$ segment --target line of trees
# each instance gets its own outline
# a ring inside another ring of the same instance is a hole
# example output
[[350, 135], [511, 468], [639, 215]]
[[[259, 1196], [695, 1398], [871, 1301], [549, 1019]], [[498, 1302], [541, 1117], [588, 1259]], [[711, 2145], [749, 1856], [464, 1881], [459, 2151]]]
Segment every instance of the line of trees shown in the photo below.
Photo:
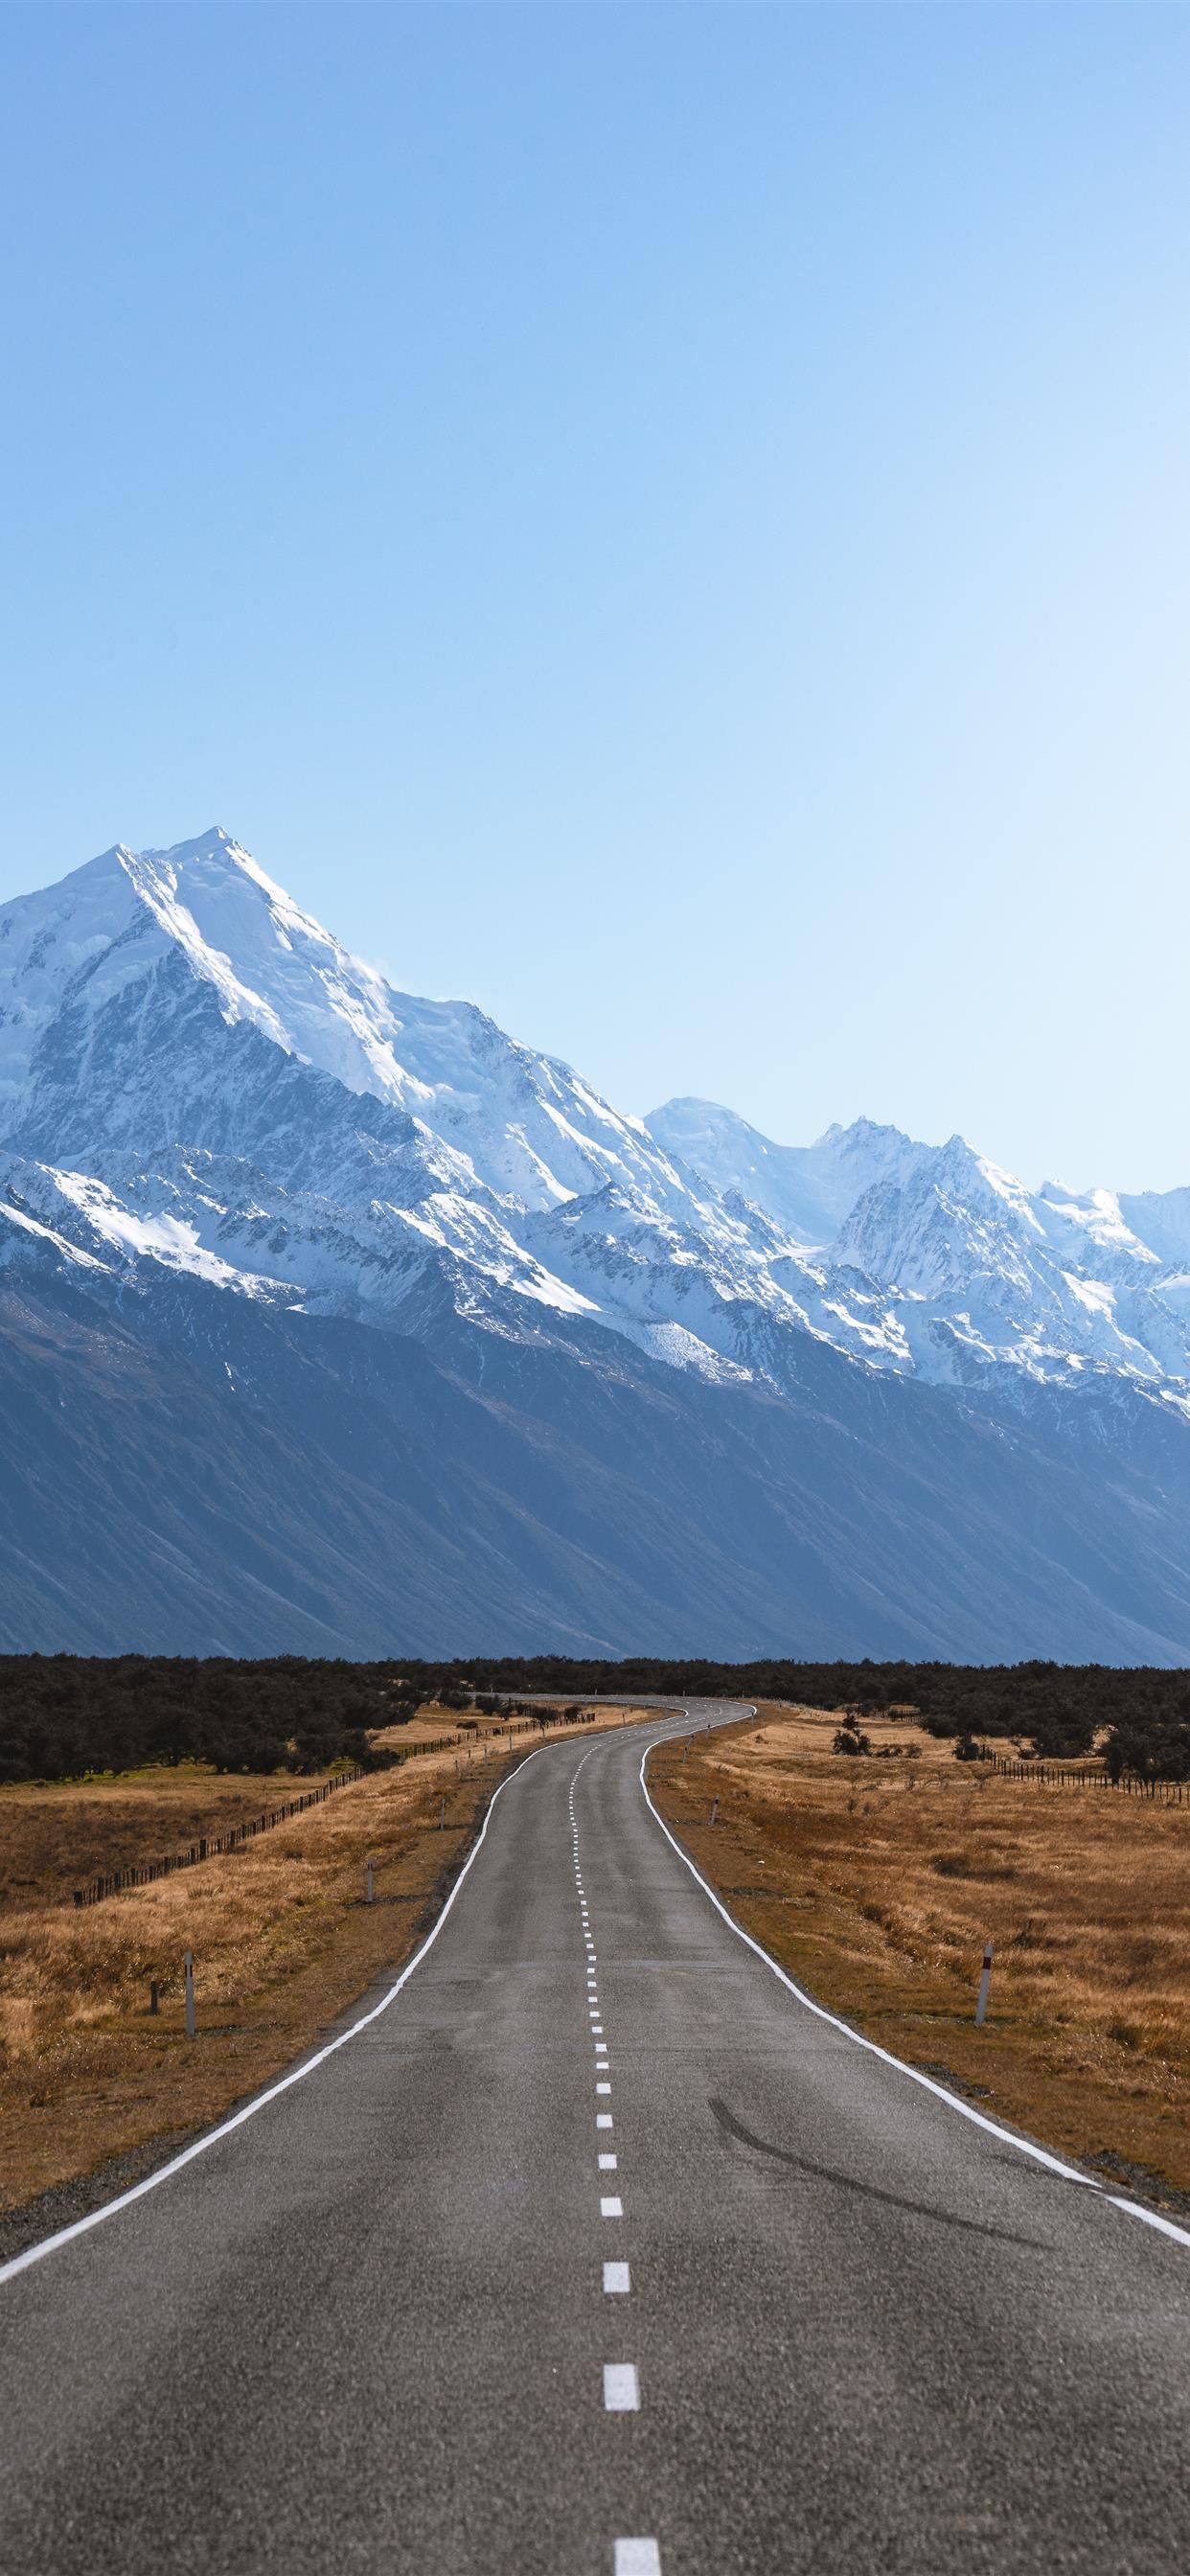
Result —
[[857, 1726], [881, 1714], [914, 1713], [931, 1732], [963, 1741], [1007, 1739], [1050, 1759], [1077, 1756], [1104, 1738], [1109, 1764], [1145, 1777], [1190, 1778], [1190, 1672], [1034, 1662], [1008, 1666], [960, 1666], [934, 1662], [802, 1662], [778, 1658], [734, 1665], [710, 1660], [515, 1658], [355, 1663], [287, 1657], [254, 1661], [129, 1656], [113, 1658], [0, 1656], [0, 1780], [67, 1777], [151, 1763], [203, 1758], [222, 1770], [322, 1770], [340, 1759], [374, 1766], [391, 1758], [374, 1742], [375, 1731], [403, 1722], [429, 1699], [455, 1710], [510, 1711], [536, 1693], [579, 1703], [594, 1696], [681, 1697], [790, 1701], [849, 1714]]
[[1048, 1759], [1076, 1757], [1102, 1741], [1110, 1767], [1145, 1777], [1190, 1778], [1190, 1672], [1180, 1669], [1061, 1665], [1044, 1659], [1000, 1666], [963, 1666], [938, 1662], [760, 1660], [740, 1665], [703, 1660], [631, 1658], [619, 1662], [542, 1657], [474, 1661], [453, 1666], [405, 1665], [406, 1672], [430, 1690], [462, 1677], [487, 1690], [790, 1701], [852, 1715], [857, 1722], [899, 1711], [913, 1714], [934, 1734], [959, 1740], [1006, 1739]]
[[380, 1768], [394, 1757], [374, 1742], [372, 1730], [399, 1724], [414, 1713], [422, 1696], [389, 1666], [288, 1658], [254, 1661], [129, 1656], [110, 1659], [33, 1656], [0, 1657], [0, 1781], [64, 1778], [186, 1760], [206, 1760], [223, 1772], [322, 1772], [339, 1761]]

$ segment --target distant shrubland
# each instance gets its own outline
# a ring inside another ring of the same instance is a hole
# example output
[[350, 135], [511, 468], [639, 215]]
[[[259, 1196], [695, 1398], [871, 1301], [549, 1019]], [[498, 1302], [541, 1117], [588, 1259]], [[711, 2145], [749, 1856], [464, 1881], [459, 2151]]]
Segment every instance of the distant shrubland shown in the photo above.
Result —
[[31, 1655], [0, 1657], [0, 1780], [66, 1777], [186, 1759], [208, 1760], [220, 1771], [321, 1770], [338, 1760], [377, 1765], [392, 1757], [373, 1742], [373, 1731], [399, 1724], [425, 1702], [497, 1712], [535, 1693], [579, 1702], [590, 1697], [692, 1697], [791, 1702], [864, 1718], [910, 1711], [936, 1736], [1012, 1742], [1052, 1760], [1102, 1748], [1110, 1767], [1148, 1776], [1190, 1778], [1190, 1671], [1062, 1665], [1038, 1661], [1009, 1666], [767, 1660], [744, 1664], [636, 1658], [619, 1662], [551, 1657], [355, 1663], [284, 1657], [258, 1661], [128, 1656], [110, 1659]]
[[208, 1761], [223, 1772], [322, 1771], [339, 1761], [381, 1768], [393, 1755], [373, 1745], [369, 1730], [393, 1725], [416, 1711], [422, 1693], [405, 1689], [393, 1667], [284, 1658], [261, 1662], [132, 1656], [98, 1659], [63, 1656], [0, 1657], [0, 1780], [53, 1779], [187, 1760]]
[[1061, 1665], [1039, 1660], [1008, 1666], [965, 1666], [933, 1662], [806, 1662], [777, 1659], [740, 1664], [637, 1658], [614, 1662], [546, 1658], [473, 1661], [463, 1667], [404, 1665], [409, 1678], [466, 1674], [474, 1685], [501, 1692], [717, 1698], [788, 1702], [865, 1717], [911, 1711], [934, 1735], [1009, 1740], [1046, 1758], [1073, 1757], [1102, 1745], [1110, 1765], [1148, 1776], [1190, 1778], [1190, 1670]]

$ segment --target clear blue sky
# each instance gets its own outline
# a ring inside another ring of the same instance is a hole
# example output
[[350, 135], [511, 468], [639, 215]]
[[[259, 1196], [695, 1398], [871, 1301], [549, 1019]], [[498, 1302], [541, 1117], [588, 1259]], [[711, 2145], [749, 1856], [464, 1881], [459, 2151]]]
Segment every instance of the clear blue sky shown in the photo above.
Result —
[[1027, 1177], [1142, 1187], [1190, 1181], [1187, 1097], [1190, 13], [1168, 6], [185, 6], [9, 6], [0, 11], [4, 407], [2, 706], [7, 743], [2, 894], [53, 878], [116, 839], [157, 846], [221, 821], [344, 939], [415, 991], [466, 993], [638, 1111], [682, 1090], [720, 1098], [790, 1142], [863, 1111], [939, 1139], [956, 1128]]

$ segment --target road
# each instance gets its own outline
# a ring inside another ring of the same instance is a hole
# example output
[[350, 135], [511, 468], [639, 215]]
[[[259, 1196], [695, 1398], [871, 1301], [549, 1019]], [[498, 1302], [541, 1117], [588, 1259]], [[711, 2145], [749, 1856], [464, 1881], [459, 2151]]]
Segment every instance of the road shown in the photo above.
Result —
[[161, 2571], [365, 2571], [367, 2576], [867, 2576], [867, 2571], [1095, 2571], [1095, 2576], [1168, 2576], [1190, 2564], [1190, 2248], [970, 2118], [801, 2002], [727, 1924], [648, 1808], [637, 1774], [644, 1744], [676, 1726], [672, 1717], [540, 1751], [507, 1782], [439, 1934], [393, 2000], [341, 2046], [163, 2182], [0, 2282], [0, 2558], [7, 2576], [161, 2576]]

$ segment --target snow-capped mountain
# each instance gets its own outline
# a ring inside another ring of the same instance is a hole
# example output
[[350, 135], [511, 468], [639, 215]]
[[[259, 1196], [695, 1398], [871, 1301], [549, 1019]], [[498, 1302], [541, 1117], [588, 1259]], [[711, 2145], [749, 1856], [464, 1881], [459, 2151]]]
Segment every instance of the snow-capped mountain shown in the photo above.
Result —
[[815, 1257], [831, 1283], [846, 1282], [854, 1304], [858, 1282], [884, 1302], [881, 1348], [870, 1355], [935, 1382], [977, 1383], [989, 1371], [1012, 1368], [1056, 1382], [1090, 1366], [1120, 1372], [1190, 1410], [1190, 1191], [1123, 1197], [1102, 1189], [1079, 1195], [1050, 1182], [1034, 1193], [956, 1135], [935, 1148], [867, 1120], [832, 1128], [811, 1148], [777, 1147], [725, 1108], [688, 1099], [667, 1104], [647, 1120], [650, 1133], [728, 1197], [747, 1195], [801, 1238], [820, 1237]]
[[[671, 1636], [713, 1601], [717, 1633], [783, 1638], [782, 1585], [804, 1619], [835, 1597], [833, 1566], [849, 1564], [839, 1651], [878, 1633], [983, 1640], [966, 1576], [941, 1579], [964, 1490], [973, 1530], [1019, 1449], [1026, 1402], [1032, 1479], [1067, 1478], [1071, 1456], [1125, 1410], [1136, 1442], [1173, 1438], [1170, 1492], [1190, 1464], [1190, 1190], [1158, 1198], [1027, 1190], [956, 1137], [937, 1149], [863, 1120], [808, 1147], [780, 1147], [725, 1109], [683, 1099], [642, 1120], [616, 1111], [568, 1066], [515, 1042], [472, 1004], [409, 997], [347, 953], [221, 830], [164, 851], [110, 850], [49, 889], [0, 905], [0, 1284], [8, 1298], [17, 1426], [7, 1450], [15, 1557], [40, 1471], [20, 1426], [30, 1370], [69, 1379], [80, 1334], [102, 1382], [118, 1343], [131, 1382], [219, 1349], [218, 1406], [263, 1404], [278, 1441], [307, 1458], [311, 1367], [334, 1377], [332, 1445], [364, 1382], [418, 1387], [419, 1539], [400, 1542], [429, 1550], [429, 1601], [470, 1599], [420, 1440], [455, 1442], [454, 1494], [467, 1485], [469, 1444], [528, 1442], [496, 1475], [487, 1619], [507, 1596], [524, 1637], [636, 1638], [671, 1585]], [[1103, 1651], [1127, 1636], [1166, 1661], [1190, 1632], [1175, 1546], [1174, 1597], [1103, 1611]], [[297, 1634], [287, 1578], [272, 1563], [263, 1592], [290, 1609], [220, 1611], [237, 1637]], [[1021, 1638], [1074, 1637], [1089, 1577], [1071, 1562], [1056, 1629], [1039, 1607]], [[940, 1475], [948, 1498], [925, 1560], [897, 1516], [923, 1512]], [[290, 1544], [317, 1592], [330, 1543], [318, 1514]], [[999, 1535], [971, 1539], [984, 1585], [1020, 1511], [994, 1504]], [[212, 1499], [199, 1537], [171, 1538], [166, 1603], [190, 1544], [206, 1566]], [[336, 1618], [324, 1603], [303, 1633], [358, 1638], [362, 1608]], [[650, 1440], [658, 1482], [626, 1562], [621, 1559], [641, 1512]], [[21, 1573], [52, 1626], [42, 1566]], [[921, 1447], [923, 1487], [912, 1507], [905, 1462]], [[1030, 1594], [1021, 1568], [1002, 1579], [1002, 1602]], [[217, 1548], [219, 1600], [241, 1596]], [[3, 1479], [0, 1472], [0, 1643], [4, 1628]], [[387, 1524], [392, 1457], [375, 1461]], [[60, 1442], [62, 1394], [39, 1417]], [[217, 1497], [225, 1470], [205, 1467], [198, 1488]], [[1132, 1563], [1115, 1527], [1100, 1552]], [[313, 1480], [336, 1485], [322, 1450]]]
[[730, 1206], [564, 1065], [515, 1043], [470, 1003], [428, 1002], [396, 992], [299, 910], [224, 832], [162, 852], [109, 851], [50, 891], [0, 907], [0, 1141], [8, 1201], [97, 1257], [164, 1261], [213, 1278], [212, 1262], [250, 1293], [285, 1289], [322, 1307], [400, 1316], [431, 1260], [449, 1272], [456, 1300], [471, 1313], [498, 1293], [565, 1316], [583, 1312], [710, 1373], [733, 1360], [754, 1306], [861, 1350], [872, 1343], [871, 1299], [835, 1283], [741, 1201]]
[[861, 1118], [849, 1127], [831, 1126], [817, 1144], [803, 1147], [776, 1144], [726, 1107], [683, 1097], [664, 1104], [645, 1121], [649, 1132], [662, 1148], [698, 1172], [722, 1194], [740, 1197], [765, 1213], [792, 1242], [821, 1249], [830, 1245], [863, 1192], [878, 1181], [906, 1179], [930, 1149], [916, 1145], [898, 1129]]
[[[179, 1003], [210, 1032], [216, 1012], [225, 1032], [260, 1036], [283, 1056], [332, 1079], [351, 1095], [375, 1098], [448, 1147], [462, 1142], [472, 1171], [489, 1191], [513, 1192], [529, 1206], [544, 1207], [610, 1181], [667, 1183], [670, 1165], [638, 1121], [619, 1117], [566, 1068], [518, 1046], [471, 1004], [428, 1002], [397, 993], [300, 910], [225, 832], [217, 830], [165, 852], [109, 851], [47, 891], [0, 906], [0, 985], [6, 1001], [0, 1032], [0, 1136], [60, 1103], [63, 1075], [72, 1080], [79, 1112], [141, 1136], [149, 1102], [135, 1089], [119, 1108], [112, 1095], [139, 1068], [159, 1070], [152, 1014], [164, 1004], [175, 1057]], [[157, 1104], [156, 1119], [178, 1141], [178, 1117], [197, 1068], [190, 1048], [174, 1080], [180, 1094]]]

